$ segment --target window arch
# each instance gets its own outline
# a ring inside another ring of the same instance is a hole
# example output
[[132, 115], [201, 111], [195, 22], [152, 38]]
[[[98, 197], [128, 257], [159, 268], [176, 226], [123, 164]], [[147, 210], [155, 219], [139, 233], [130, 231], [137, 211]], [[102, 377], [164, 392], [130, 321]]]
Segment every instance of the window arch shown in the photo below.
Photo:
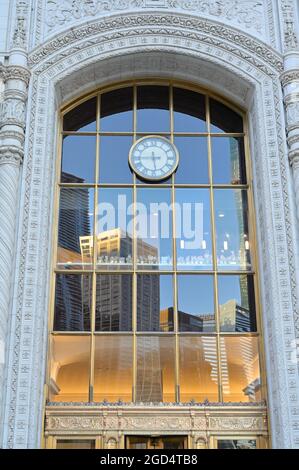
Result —
[[[259, 351], [259, 336], [256, 306], [256, 266], [254, 244], [254, 226], [245, 116], [222, 100], [207, 92], [178, 83], [140, 81], [102, 90], [71, 105], [62, 112], [60, 169], [57, 186], [59, 194], [57, 247], [54, 274], [55, 295], [53, 299], [49, 369], [49, 400], [57, 402], [215, 402], [256, 402], [262, 399]], [[141, 178], [132, 171], [127, 159], [132, 145], [148, 135], [153, 143], [158, 135], [175, 145], [179, 155], [179, 165], [172, 175], [164, 179]]]

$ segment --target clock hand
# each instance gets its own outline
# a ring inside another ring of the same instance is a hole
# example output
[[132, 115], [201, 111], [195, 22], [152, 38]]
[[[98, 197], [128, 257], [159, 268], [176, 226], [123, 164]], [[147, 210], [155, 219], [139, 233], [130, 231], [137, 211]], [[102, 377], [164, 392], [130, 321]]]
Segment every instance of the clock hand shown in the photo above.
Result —
[[157, 169], [156, 165], [155, 156], [154, 152], [152, 152], [152, 158], [154, 165], [154, 169], [156, 170]]

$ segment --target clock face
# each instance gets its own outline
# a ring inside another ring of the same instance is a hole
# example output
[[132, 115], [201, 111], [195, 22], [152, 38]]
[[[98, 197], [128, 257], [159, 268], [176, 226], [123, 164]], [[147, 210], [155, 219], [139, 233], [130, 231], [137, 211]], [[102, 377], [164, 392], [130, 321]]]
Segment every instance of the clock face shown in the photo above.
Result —
[[172, 144], [167, 138], [156, 136], [146, 136], [137, 141], [132, 147], [130, 152], [129, 159], [130, 166], [137, 175], [143, 179], [155, 181], [163, 180], [171, 175], [177, 168], [179, 159], [178, 152], [174, 144]]

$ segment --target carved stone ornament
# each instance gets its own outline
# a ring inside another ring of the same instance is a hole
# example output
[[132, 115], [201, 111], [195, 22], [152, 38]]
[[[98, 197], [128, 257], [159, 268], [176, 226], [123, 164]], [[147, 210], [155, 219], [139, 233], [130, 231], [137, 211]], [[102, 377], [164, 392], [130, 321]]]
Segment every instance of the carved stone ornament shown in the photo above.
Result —
[[258, 33], [261, 33], [263, 26], [263, 2], [255, 0], [245, 0], [241, 1], [231, 0], [213, 0], [209, 1], [197, 0], [113, 0], [106, 1], [100, 0], [46, 0], [46, 12], [45, 19], [49, 32], [68, 24], [83, 19], [90, 19], [105, 14], [113, 12], [124, 12], [130, 10], [146, 8], [164, 8], [169, 10], [174, 9], [196, 13], [230, 21], [240, 25], [247, 29], [252, 29]]
[[285, 50], [297, 49], [299, 44], [298, 38], [297, 34], [295, 30], [296, 13], [295, 4], [294, 0], [284, 0], [281, 2], [282, 6], [282, 10], [284, 22], [284, 42]]
[[26, 49], [27, 45], [27, 32], [28, 14], [29, 6], [28, 1], [24, 0], [18, 0], [16, 11], [15, 29], [14, 29], [12, 45], [15, 48], [22, 48]]
[[24, 126], [25, 116], [25, 104], [21, 99], [6, 98], [0, 105], [0, 125], [17, 125]]
[[210, 429], [213, 430], [238, 431], [241, 430], [253, 430], [260, 431], [266, 429], [265, 420], [261, 417], [225, 417], [211, 417], [209, 421], [210, 421]]
[[[177, 415], [175, 411], [170, 410], [165, 414], [159, 414], [158, 409], [156, 412], [152, 409], [150, 414], [141, 407], [139, 411], [135, 410], [134, 414], [126, 415], [123, 410], [120, 416], [113, 413], [104, 415], [102, 410], [97, 411], [100, 416], [92, 415], [86, 415], [83, 410], [80, 415], [76, 411], [68, 415], [64, 414], [56, 414], [48, 408], [46, 419], [46, 433], [65, 432], [82, 432], [99, 433], [107, 431], [116, 431], [153, 432], [158, 431], [179, 433], [177, 432], [206, 431], [224, 431], [228, 430], [235, 431], [267, 432], [267, 423], [262, 413], [260, 415], [255, 412], [254, 416], [250, 416], [250, 411], [248, 416], [222, 416], [210, 417], [208, 419], [203, 415], [196, 414], [193, 420], [188, 412], [183, 415]], [[211, 413], [216, 413], [212, 408]]]
[[12, 65], [4, 67], [3, 73], [3, 77], [5, 81], [10, 80], [19, 80], [23, 81], [26, 85], [28, 87], [30, 79], [31, 74], [30, 70], [22, 66]]
[[13, 165], [19, 166], [22, 162], [23, 161], [24, 153], [22, 149], [18, 147], [14, 146], [0, 146], [0, 165], [8, 164]]
[[299, 81], [299, 70], [295, 69], [297, 70], [290, 70], [285, 72], [281, 74], [281, 80], [283, 87], [295, 81]]
[[97, 34], [104, 35], [108, 33], [107, 40], [118, 39], [119, 41], [128, 37], [134, 37], [136, 30], [140, 36], [140, 28], [146, 28], [146, 33], [151, 35], [160, 34], [168, 34], [173, 37], [189, 37], [189, 41], [205, 38], [206, 42], [210, 41], [209, 35], [222, 40], [228, 41], [227, 48], [231, 44], [233, 53], [239, 52], [236, 46], [254, 53], [257, 58], [259, 57], [275, 69], [281, 72], [283, 71], [283, 66], [281, 58], [279, 54], [273, 51], [261, 42], [222, 25], [194, 17], [190, 17], [182, 14], [177, 15], [173, 13], [158, 14], [145, 12], [147, 13], [141, 14], [119, 15], [114, 17], [104, 18], [97, 21], [60, 34], [51, 41], [35, 50], [29, 57], [28, 62], [31, 68], [35, 66], [46, 58], [50, 59], [51, 54], [56, 53], [61, 49], [74, 44], [83, 39], [87, 40]]

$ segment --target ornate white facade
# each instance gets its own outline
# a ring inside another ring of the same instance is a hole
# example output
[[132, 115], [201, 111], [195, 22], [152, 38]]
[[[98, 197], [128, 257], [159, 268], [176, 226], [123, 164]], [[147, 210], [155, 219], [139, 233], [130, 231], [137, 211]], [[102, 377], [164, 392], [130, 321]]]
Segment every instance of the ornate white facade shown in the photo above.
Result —
[[[299, 448], [299, 372], [295, 349], [299, 344], [299, 16], [298, 0], [110, 0], [2, 0], [0, 8], [0, 80], [4, 85], [0, 92], [0, 350], [1, 446], [5, 448], [35, 448], [41, 446], [45, 417], [44, 398], [52, 245], [51, 229], [53, 210], [58, 111], [63, 104], [91, 90], [106, 84], [141, 77], [164, 77], [187, 81], [210, 88], [248, 111], [250, 131], [259, 261], [268, 398], [267, 406], [272, 447]], [[231, 435], [234, 429], [240, 434], [266, 434], [267, 422], [265, 407], [230, 410], [233, 417], [228, 418], [221, 406], [142, 408], [133, 406], [83, 410], [76, 409], [69, 413], [66, 405], [46, 411], [46, 435], [73, 434], [79, 429], [83, 434], [101, 434], [107, 446], [121, 446], [122, 431], [139, 429], [177, 433], [184, 429], [191, 431], [194, 448], [205, 447], [207, 435], [216, 429]]]

